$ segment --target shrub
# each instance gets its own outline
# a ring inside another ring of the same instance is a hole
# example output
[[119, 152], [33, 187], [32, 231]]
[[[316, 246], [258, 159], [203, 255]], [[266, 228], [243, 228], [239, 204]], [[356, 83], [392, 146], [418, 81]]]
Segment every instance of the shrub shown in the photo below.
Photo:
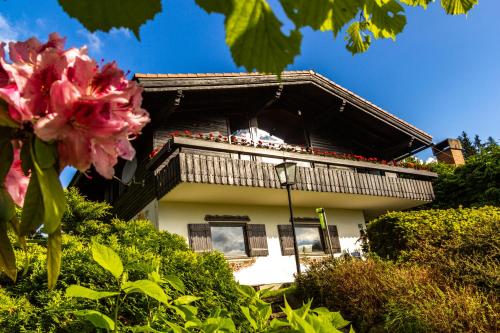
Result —
[[483, 149], [477, 154], [468, 158], [465, 165], [453, 168], [439, 164], [435, 164], [432, 169], [440, 175], [433, 185], [436, 198], [429, 206], [437, 208], [456, 208], [460, 206], [467, 207], [474, 207], [486, 205], [500, 206], [500, 146], [496, 145], [492, 145]]
[[95, 220], [103, 222], [107, 222], [112, 216], [112, 207], [108, 204], [104, 202], [97, 202], [86, 200], [84, 196], [82, 196], [76, 188], [71, 188], [66, 191], [67, 208], [61, 220], [63, 230], [67, 233], [72, 233], [85, 221]]
[[432, 268], [435, 272], [451, 281], [475, 285], [483, 290], [499, 292], [500, 282], [498, 277], [500, 253], [500, 238], [497, 233], [500, 219], [500, 208], [486, 206], [481, 208], [471, 209], [428, 210], [407, 212], [392, 212], [384, 215], [371, 222], [367, 229], [371, 250], [380, 257], [417, 263]]
[[481, 333], [493, 332], [498, 328], [499, 310], [497, 302], [493, 299], [487, 299], [485, 295], [470, 288], [461, 287], [457, 289], [445, 286], [440, 288], [433, 284], [423, 284], [409, 290], [389, 300], [385, 307], [385, 323], [384, 328], [390, 332], [472, 332]]
[[352, 320], [359, 332], [378, 332], [387, 330], [393, 332], [447, 332], [464, 331], [485, 332], [492, 331], [498, 319], [498, 309], [493, 309], [496, 299], [488, 299], [472, 288], [453, 289], [434, 280], [431, 271], [417, 266], [400, 265], [373, 259], [366, 260], [344, 259], [342, 260], [330, 260], [313, 264], [308, 271], [297, 278], [297, 292], [304, 300], [313, 296], [314, 306], [325, 306], [334, 311], [340, 311], [348, 320]]
[[[76, 284], [99, 290], [111, 289], [109, 274], [93, 262], [89, 245], [92, 238], [113, 248], [121, 257], [132, 281], [147, 278], [147, 273], [159, 268], [161, 274], [179, 276], [184, 282], [188, 293], [202, 298], [196, 302], [202, 319], [219, 309], [234, 314], [236, 321], [242, 317], [236, 282], [224, 257], [218, 253], [196, 254], [189, 249], [185, 240], [180, 236], [161, 231], [157, 231], [149, 221], [133, 221], [127, 222], [111, 218], [107, 205], [84, 202], [82, 197], [75, 191], [70, 191], [68, 203], [71, 206], [63, 224], [63, 241], [61, 274], [55, 291], [49, 292], [47, 288], [47, 280], [45, 238], [39, 237], [28, 242], [28, 252], [15, 249], [20, 267], [29, 258], [30, 263], [27, 270], [20, 269], [17, 283], [13, 284], [5, 275], [0, 274], [0, 285], [5, 297], [9, 297], [14, 302], [28, 302], [32, 310], [20, 310], [19, 320], [0, 310], [0, 327], [13, 327], [12, 332], [26, 330], [36, 332], [68, 331], [85, 332], [93, 332], [94, 328], [86, 322], [73, 321], [70, 310], [94, 308], [99, 310], [105, 307], [105, 303], [91, 303], [85, 300], [68, 299], [61, 294], [69, 285]], [[133, 295], [123, 311], [127, 324], [132, 325], [144, 321], [147, 307], [143, 298]], [[98, 207], [100, 212], [93, 211], [91, 207]]]

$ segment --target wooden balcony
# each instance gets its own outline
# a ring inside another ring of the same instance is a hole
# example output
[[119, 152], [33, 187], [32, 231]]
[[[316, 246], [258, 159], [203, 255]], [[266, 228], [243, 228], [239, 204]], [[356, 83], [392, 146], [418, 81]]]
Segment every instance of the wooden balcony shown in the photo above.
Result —
[[[231, 145], [224, 143], [209, 142], [186, 138], [175, 138], [168, 154], [168, 158], [161, 163], [156, 172], [156, 180], [157, 197], [161, 198], [180, 183], [192, 183], [243, 186], [266, 188], [280, 188], [274, 169], [274, 164], [262, 162], [262, 157], [301, 162], [310, 166], [297, 166], [297, 177], [294, 190], [390, 197], [428, 202], [434, 200], [434, 194], [431, 181], [437, 175], [431, 172], [357, 161], [343, 160], [334, 158], [287, 152], [275, 151], [268, 149]], [[380, 170], [382, 175], [368, 173], [374, 170]], [[242, 160], [242, 153], [247, 159]]]

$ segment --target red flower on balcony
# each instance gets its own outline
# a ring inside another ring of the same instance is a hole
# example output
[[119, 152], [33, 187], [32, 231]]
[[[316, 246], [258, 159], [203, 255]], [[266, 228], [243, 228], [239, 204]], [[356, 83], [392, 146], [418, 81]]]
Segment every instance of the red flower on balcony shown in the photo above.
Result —
[[148, 155], [149, 159], [151, 159], [156, 156], [161, 149], [162, 148], [158, 147], [154, 149], [153, 149], [149, 155], [149, 157]]
[[[319, 156], [330, 156], [335, 158], [358, 161], [364, 161], [386, 165], [412, 168], [420, 170], [429, 170], [429, 167], [423, 164], [410, 162], [400, 162], [381, 160], [375, 157], [365, 157], [361, 155], [323, 150], [311, 147], [297, 146], [293, 146], [285, 144], [268, 143], [258, 140], [256, 146], [262, 148], [274, 149], [282, 151], [311, 154], [315, 154]], [[194, 134], [187, 130], [186, 130], [181, 133], [178, 131], [171, 132], [170, 135], [173, 138], [179, 136], [189, 137], [195, 139], [200, 139], [221, 142], [229, 142], [240, 145], [247, 146], [253, 146], [254, 142], [245, 138], [232, 136], [226, 137], [219, 133], [215, 134], [210, 132], [208, 135], [201, 133]], [[161, 148], [151, 151], [150, 158], [154, 157]]]

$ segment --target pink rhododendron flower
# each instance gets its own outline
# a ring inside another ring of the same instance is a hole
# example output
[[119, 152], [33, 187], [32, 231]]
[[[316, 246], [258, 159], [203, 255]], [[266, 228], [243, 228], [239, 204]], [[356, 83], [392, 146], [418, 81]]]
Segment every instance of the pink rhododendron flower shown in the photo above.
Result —
[[21, 168], [20, 151], [19, 149], [14, 149], [14, 159], [10, 169], [4, 181], [5, 186], [8, 192], [13, 200], [15, 204], [21, 207], [23, 206], [26, 193], [29, 181], [29, 177], [25, 176]]
[[87, 54], [86, 48], [64, 50], [65, 39], [54, 33], [49, 36], [49, 41], [43, 45], [36, 37], [26, 41], [9, 43], [9, 55], [12, 63], [7, 63], [2, 50], [0, 54], [0, 98], [8, 104], [10, 118], [21, 125], [28, 123], [38, 137], [47, 142], [56, 142], [58, 146], [60, 168], [70, 164], [85, 173], [93, 164], [97, 171], [106, 178], [113, 178], [114, 169], [119, 157], [130, 160], [135, 156], [135, 151], [130, 142], [149, 121], [149, 116], [145, 110], [141, 108], [141, 97], [142, 89], [134, 82], [127, 80], [123, 71], [118, 68], [114, 62], [100, 67]]

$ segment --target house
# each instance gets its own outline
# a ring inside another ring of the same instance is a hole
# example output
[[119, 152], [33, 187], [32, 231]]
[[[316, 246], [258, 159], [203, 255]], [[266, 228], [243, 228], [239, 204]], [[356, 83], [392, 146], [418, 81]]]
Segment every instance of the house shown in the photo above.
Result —
[[[144, 106], [150, 113], [152, 120], [141, 136], [133, 142], [137, 151], [136, 160], [118, 165], [116, 180], [105, 180], [96, 175], [92, 180], [77, 174], [71, 183], [91, 199], [108, 201], [113, 205], [117, 215], [125, 219], [147, 217], [159, 228], [184, 236], [195, 252], [218, 250], [224, 253], [234, 270], [235, 277], [243, 284], [257, 285], [292, 281], [295, 270], [292, 232], [286, 191], [281, 187], [274, 166], [285, 161], [297, 163], [296, 181], [291, 191], [298, 246], [302, 262], [322, 258], [330, 252], [336, 254], [359, 252], [359, 237], [367, 221], [387, 211], [412, 208], [432, 201], [434, 197], [432, 181], [437, 175], [416, 165], [399, 162], [405, 157], [431, 146], [433, 138], [428, 134], [313, 71], [291, 71], [283, 73], [279, 79], [274, 75], [254, 73], [190, 74], [136, 74], [135, 78], [144, 88]], [[315, 208], [325, 208], [329, 225], [328, 231], [321, 229]], [[331, 239], [331, 246], [326, 246], [326, 239]]]

